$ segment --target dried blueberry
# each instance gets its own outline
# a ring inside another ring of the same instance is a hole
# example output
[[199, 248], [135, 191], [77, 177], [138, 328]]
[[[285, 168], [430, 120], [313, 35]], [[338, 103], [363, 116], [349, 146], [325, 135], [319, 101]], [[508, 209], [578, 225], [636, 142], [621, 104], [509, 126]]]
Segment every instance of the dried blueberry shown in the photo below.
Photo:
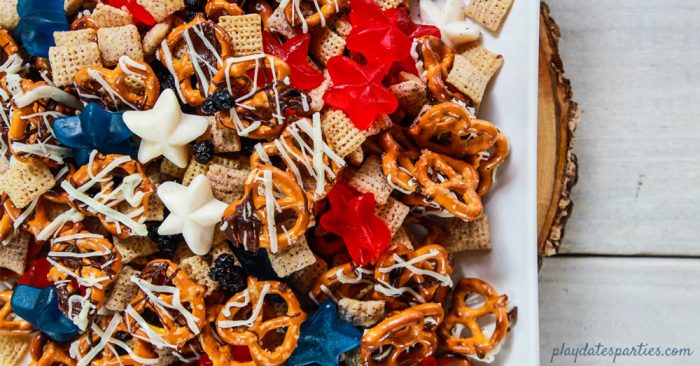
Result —
[[195, 12], [203, 12], [207, 1], [205, 0], [186, 0], [184, 1], [186, 9]]
[[194, 144], [192, 152], [194, 158], [197, 162], [201, 164], [205, 164], [212, 160], [214, 152], [214, 147], [213, 143], [209, 140], [204, 140]]
[[165, 66], [160, 62], [156, 61], [149, 64], [157, 78], [160, 84], [161, 90], [170, 89], [176, 90], [176, 88], [173, 76]]
[[286, 281], [278, 275], [273, 269], [266, 249], [262, 248], [253, 253], [241, 248], [234, 247], [233, 250], [234, 254], [248, 274], [255, 277], [259, 280], [269, 280], [282, 282]]
[[[149, 64], [156, 76], [159, 82], [161, 91], [168, 89], [177, 90], [173, 76], [167, 68], [161, 63], [157, 61], [155, 61]], [[182, 113], [193, 114], [196, 112], [194, 108], [187, 104], [182, 102], [178, 97], [178, 101], [181, 107]]]
[[216, 260], [209, 273], [209, 277], [213, 280], [219, 282], [224, 290], [236, 293], [246, 288], [246, 271], [240, 266], [236, 265], [234, 256], [230, 254], [221, 254]]
[[218, 89], [206, 99], [204, 103], [200, 107], [203, 114], [208, 115], [212, 115], [219, 111], [223, 110], [227, 110], [231, 108], [235, 105], [235, 101], [232, 95], [225, 89]]
[[241, 153], [246, 156], [248, 156], [252, 155], [255, 150], [254, 147], [257, 143], [261, 142], [261, 141], [244, 137], [240, 137], [241, 149]]
[[185, 10], [185, 16], [184, 20], [187, 22], [189, 22], [193, 20], [197, 15], [201, 13], [199, 11], [189, 10]]
[[171, 257], [174, 253], [178, 245], [179, 244], [184, 241], [184, 237], [180, 234], [176, 235], [162, 235], [158, 234], [159, 223], [151, 223], [147, 225], [148, 235], [149, 239], [150, 239], [158, 245], [159, 249], [161, 255], [165, 257]]

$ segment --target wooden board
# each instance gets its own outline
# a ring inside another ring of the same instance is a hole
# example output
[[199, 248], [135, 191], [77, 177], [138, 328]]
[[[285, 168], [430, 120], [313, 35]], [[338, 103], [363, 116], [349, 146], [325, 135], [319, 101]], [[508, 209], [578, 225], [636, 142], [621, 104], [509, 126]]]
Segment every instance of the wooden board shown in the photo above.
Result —
[[636, 346], [641, 342], [662, 347], [692, 347], [695, 353], [691, 358], [661, 358], [657, 357], [619, 358], [614, 364], [610, 358], [579, 358], [575, 364], [572, 358], [555, 358], [551, 365], [598, 365], [649, 366], [664, 365], [687, 366], [700, 364], [700, 319], [697, 315], [700, 292], [700, 266], [697, 259], [659, 258], [634, 258], [572, 257], [563, 255], [544, 259], [540, 280], [540, 345], [541, 365], [550, 365], [552, 350], [564, 343], [572, 347], [581, 347], [587, 342], [593, 346], [599, 342], [613, 347]]
[[603, 255], [700, 256], [700, 238], [697, 221], [700, 216], [700, 86], [700, 21], [700, 0], [635, 0], [611, 1], [547, 0], [561, 29], [560, 51], [582, 112], [581, 123], [576, 132], [576, 151], [580, 168], [580, 179], [572, 195], [576, 205], [572, 219], [567, 223], [566, 238], [560, 253]]
[[574, 133], [579, 116], [577, 104], [572, 101], [572, 90], [569, 81], [563, 76], [564, 72], [562, 61], [559, 56], [558, 43], [560, 35], [558, 26], [550, 16], [548, 7], [543, 1], [541, 5], [540, 29], [539, 82], [538, 105], [538, 239], [539, 256], [556, 254], [560, 246], [565, 226], [573, 205], [569, 196], [571, 188], [577, 181], [577, 159], [572, 150], [574, 141]]

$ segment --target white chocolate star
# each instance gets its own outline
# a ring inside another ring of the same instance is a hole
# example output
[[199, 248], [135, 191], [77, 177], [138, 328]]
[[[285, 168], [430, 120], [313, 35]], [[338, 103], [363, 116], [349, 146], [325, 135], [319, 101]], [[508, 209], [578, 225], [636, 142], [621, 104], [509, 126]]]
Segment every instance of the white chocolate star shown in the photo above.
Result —
[[480, 37], [480, 31], [479, 27], [472, 24], [464, 19], [464, 0], [447, 0], [442, 9], [431, 0], [420, 0], [420, 10], [421, 18], [424, 23], [433, 24], [441, 30], [443, 40], [450, 46], [455, 46], [476, 40]]
[[172, 89], [166, 89], [159, 97], [152, 109], [147, 111], [128, 111], [123, 114], [123, 119], [126, 125], [131, 131], [142, 139], [138, 153], [138, 159], [141, 163], [145, 163], [157, 157], [162, 155], [180, 168], [185, 168], [188, 162], [189, 152], [187, 144], [203, 134], [207, 129], [209, 125], [206, 117], [182, 113], [176, 96]]
[[196, 255], [206, 255], [212, 247], [215, 226], [220, 221], [227, 204], [218, 200], [213, 196], [209, 180], [205, 176], [200, 174], [193, 179], [189, 186], [184, 186], [178, 183], [169, 181], [163, 183], [158, 187], [157, 194], [170, 213], [158, 228], [158, 235], [169, 235], [182, 234], [187, 244]]

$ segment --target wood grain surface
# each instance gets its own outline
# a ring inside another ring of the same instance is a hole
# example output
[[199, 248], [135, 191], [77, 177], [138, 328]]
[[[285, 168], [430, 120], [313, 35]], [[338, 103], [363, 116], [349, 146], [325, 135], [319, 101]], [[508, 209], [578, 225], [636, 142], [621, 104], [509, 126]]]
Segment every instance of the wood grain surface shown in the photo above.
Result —
[[579, 365], [688, 366], [700, 364], [700, 318], [698, 314], [697, 297], [700, 286], [700, 264], [694, 259], [644, 258], [590, 258], [552, 257], [544, 259], [540, 281], [541, 286], [540, 303], [541, 365], [549, 365], [553, 351], [564, 343], [572, 347], [582, 347], [587, 341], [591, 346], [600, 343], [612, 347], [636, 346], [640, 343], [663, 347], [692, 348], [695, 353], [690, 357], [665, 358], [651, 357], [620, 357], [614, 364], [609, 357], [580, 357], [575, 364], [572, 357], [556, 357], [552, 365]]
[[[598, 365], [671, 366], [700, 365], [700, 230], [696, 222], [700, 215], [700, 21], [700, 0], [548, 0], [551, 11], [561, 30], [560, 53], [581, 111], [575, 148], [579, 164], [579, 179], [571, 194], [576, 206], [568, 222], [559, 257], [545, 258], [540, 275], [541, 365]], [[693, 347], [694, 355], [689, 358], [620, 358], [614, 364], [611, 358], [557, 358], [550, 364], [552, 350], [564, 342], [575, 347], [600, 342], [615, 347], [633, 346], [642, 342], [674, 347]]]
[[700, 211], [700, 1], [690, 0], [550, 0], [549, 5], [561, 29], [560, 52], [582, 113], [574, 149], [579, 159], [579, 185], [574, 189], [572, 198], [576, 205], [573, 216], [568, 225], [563, 253], [700, 256], [700, 236], [697, 223]]

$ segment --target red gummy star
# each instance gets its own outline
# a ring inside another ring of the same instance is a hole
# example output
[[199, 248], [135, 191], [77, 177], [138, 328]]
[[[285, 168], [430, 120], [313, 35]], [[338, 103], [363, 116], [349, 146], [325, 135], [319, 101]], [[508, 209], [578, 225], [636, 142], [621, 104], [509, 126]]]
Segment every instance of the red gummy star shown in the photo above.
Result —
[[[441, 33], [438, 27], [428, 25], [418, 24], [414, 23], [406, 9], [400, 8], [397, 15], [397, 27], [412, 41], [417, 38], [427, 35], [434, 36], [441, 39]], [[392, 75], [396, 72], [403, 70], [418, 76], [418, 72], [415, 64], [415, 60], [409, 55], [401, 60], [395, 62], [393, 69], [390, 73]]]
[[379, 115], [393, 113], [399, 105], [395, 96], [381, 84], [386, 71], [384, 67], [377, 64], [370, 64], [362, 66], [350, 58], [343, 56], [337, 56], [330, 59], [326, 64], [333, 84], [325, 93], [323, 98], [326, 103], [347, 113], [356, 127], [361, 130], [367, 130]]
[[155, 18], [141, 5], [135, 0], [109, 0], [107, 4], [118, 9], [124, 7], [131, 13], [136, 24], [137, 25], [153, 26], [156, 22]]
[[23, 275], [19, 277], [18, 281], [18, 285], [28, 285], [33, 287], [42, 288], [52, 285], [52, 283], [47, 278], [49, 272], [51, 268], [51, 264], [47, 260], [46, 258], [39, 258], [31, 264], [29, 268]]
[[393, 8], [397, 10], [397, 27], [411, 40], [422, 36], [429, 35], [439, 38], [441, 38], [441, 34], [440, 29], [432, 25], [418, 24], [414, 23], [408, 11], [404, 8]]
[[376, 202], [372, 193], [357, 194], [345, 185], [338, 183], [331, 190], [328, 195], [331, 209], [320, 218], [320, 224], [323, 229], [340, 236], [343, 240], [353, 261], [359, 265], [365, 265], [377, 259], [389, 246], [391, 242], [391, 232], [385, 223], [375, 215], [374, 210], [376, 206]]
[[393, 8], [382, 11], [374, 0], [350, 0], [351, 9], [350, 18], [352, 29], [346, 40], [347, 47], [352, 51], [362, 54], [370, 63], [375, 62], [390, 66], [395, 61], [405, 59], [410, 54], [411, 41], [399, 27], [399, 17], [397, 8]]
[[310, 40], [310, 34], [299, 34], [289, 39], [282, 45], [275, 36], [268, 32], [263, 32], [263, 43], [265, 53], [274, 55], [285, 61], [289, 65], [291, 72], [290, 80], [291, 85], [307, 92], [315, 88], [322, 83], [324, 79], [321, 73], [312, 67], [308, 62], [308, 51]]

